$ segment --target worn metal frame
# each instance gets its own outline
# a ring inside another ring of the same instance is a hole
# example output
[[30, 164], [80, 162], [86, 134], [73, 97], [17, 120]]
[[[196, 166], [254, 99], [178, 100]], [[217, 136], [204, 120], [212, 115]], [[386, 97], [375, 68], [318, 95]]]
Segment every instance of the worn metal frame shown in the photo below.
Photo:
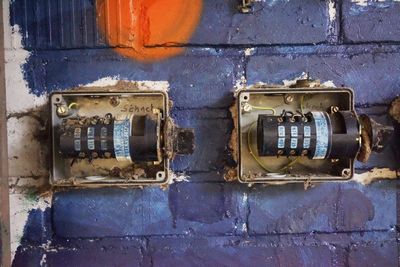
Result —
[[[247, 138], [245, 141], [242, 135], [245, 127], [244, 123], [249, 121], [242, 116], [242, 103], [247, 102], [250, 98], [255, 97], [258, 101], [260, 97], [267, 98], [275, 96], [281, 98], [286, 94], [323, 94], [334, 96], [339, 93], [346, 96], [342, 100], [346, 110], [354, 111], [354, 100], [353, 91], [349, 88], [300, 88], [270, 87], [266, 86], [264, 87], [250, 87], [239, 91], [237, 97], [237, 135], [238, 167], [237, 171], [238, 175], [238, 180], [242, 183], [285, 183], [304, 182], [312, 180], [314, 182], [339, 181], [347, 181], [353, 177], [354, 171], [354, 159], [341, 159], [340, 162], [344, 164], [349, 172], [349, 175], [345, 177], [329, 175], [322, 173], [313, 173], [307, 176], [299, 175], [281, 175], [273, 172], [269, 176], [257, 174], [260, 168], [258, 167], [255, 169], [246, 165], [246, 162], [254, 162], [250, 157], [248, 153], [243, 149], [247, 143]], [[289, 105], [283, 105], [283, 100], [278, 101], [274, 100], [270, 100], [270, 104], [277, 109], [278, 113], [285, 109], [284, 106], [291, 106]], [[245, 177], [244, 172], [245, 168], [250, 168], [256, 177], [250, 179]], [[269, 162], [273, 166], [278, 163], [279, 158], [268, 157]], [[319, 160], [319, 164], [325, 165], [329, 164], [330, 160]], [[312, 166], [315, 161], [309, 160], [306, 165]], [[255, 117], [259, 112], [253, 112]], [[263, 105], [259, 103], [258, 105]]]
[[[163, 170], [158, 172], [156, 177], [152, 178], [141, 178], [134, 180], [125, 181], [124, 179], [116, 179], [112, 177], [104, 176], [104, 179], [97, 181], [92, 181], [79, 178], [73, 176], [69, 177], [65, 172], [64, 167], [65, 163], [70, 161], [59, 156], [56, 138], [55, 127], [61, 123], [61, 119], [56, 114], [55, 99], [90, 98], [96, 99], [100, 97], [105, 98], [115, 96], [123, 96], [129, 105], [136, 97], [143, 98], [156, 98], [158, 102], [162, 103], [163, 120], [166, 125], [169, 115], [169, 108], [168, 93], [158, 90], [119, 90], [111, 88], [96, 91], [82, 88], [80, 91], [74, 90], [66, 92], [55, 92], [50, 95], [50, 103], [51, 124], [52, 148], [50, 183], [54, 186], [72, 186], [81, 187], [104, 186], [118, 186], [125, 187], [132, 186], [155, 185], [164, 185], [168, 184], [170, 176], [169, 171], [170, 160], [167, 155], [163, 156], [162, 164], [159, 167]], [[166, 126], [162, 131], [162, 140], [168, 140]], [[106, 112], [113, 112], [117, 107], [108, 107]], [[89, 115], [92, 111], [89, 107], [85, 112]], [[113, 159], [104, 159], [102, 161], [113, 162]], [[120, 111], [118, 114], [127, 113]], [[163, 175], [159, 175], [161, 172]]]

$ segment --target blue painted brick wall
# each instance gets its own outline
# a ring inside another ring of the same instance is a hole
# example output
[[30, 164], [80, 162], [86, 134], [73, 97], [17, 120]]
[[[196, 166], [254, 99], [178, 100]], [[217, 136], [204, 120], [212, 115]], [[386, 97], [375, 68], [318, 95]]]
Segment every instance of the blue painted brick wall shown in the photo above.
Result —
[[[223, 182], [223, 167], [231, 161], [228, 146], [233, 125], [229, 109], [233, 99], [233, 88], [243, 75], [249, 84], [258, 82], [277, 83], [297, 77], [305, 72], [324, 81], [330, 80], [339, 86], [354, 88], [357, 111], [371, 115], [380, 122], [387, 122], [386, 106], [400, 91], [400, 26], [399, 22], [400, 3], [393, 1], [368, 1], [366, 7], [348, 0], [271, 0], [256, 2], [253, 14], [246, 15], [237, 13], [237, 0], [205, 0], [201, 21], [192, 39], [186, 44], [180, 44], [188, 47], [182, 55], [157, 63], [141, 63], [118, 55], [104, 40], [93, 23], [95, 19], [94, 1], [84, 0], [75, 2], [59, 1], [49, 9], [48, 1], [32, 1], [14, 0], [11, 5], [11, 25], [20, 25], [24, 47], [32, 52], [23, 69], [31, 93], [39, 96], [55, 90], [63, 90], [109, 76], [130, 80], [169, 80], [170, 95], [174, 105], [171, 116], [182, 126], [195, 128], [196, 134], [196, 151], [192, 156], [176, 158], [172, 165], [174, 171], [190, 174], [190, 182], [175, 183], [170, 188], [69, 190], [54, 193], [53, 207], [45, 211], [33, 210], [30, 214], [22, 241], [13, 262], [13, 266], [39, 266], [44, 254], [48, 266], [327, 266], [398, 266], [398, 214], [397, 200], [399, 183], [395, 181], [380, 181], [368, 186], [351, 183], [327, 183], [304, 191], [303, 185], [292, 185], [249, 188], [245, 185]], [[373, 156], [368, 164], [357, 164], [357, 172], [364, 172], [374, 167], [399, 168], [400, 140], [393, 139], [390, 146], [379, 156]], [[59, 25], [59, 5], [63, 6], [66, 21]], [[245, 48], [254, 48], [249, 56]]]

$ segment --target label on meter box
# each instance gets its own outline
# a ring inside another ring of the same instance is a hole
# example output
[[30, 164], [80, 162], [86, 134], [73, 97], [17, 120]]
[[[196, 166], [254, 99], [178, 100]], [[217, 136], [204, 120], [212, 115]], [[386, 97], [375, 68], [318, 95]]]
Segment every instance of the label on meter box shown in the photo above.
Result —
[[131, 118], [126, 118], [122, 119], [116, 119], [114, 122], [113, 138], [114, 144], [114, 148], [115, 154], [117, 161], [128, 161], [132, 162], [131, 155], [130, 157], [129, 139], [132, 131], [132, 127]]
[[312, 112], [315, 123], [316, 129], [316, 144], [315, 153], [313, 159], [325, 159], [326, 156], [328, 151], [329, 141], [329, 134], [330, 136], [329, 127], [329, 123], [326, 117], [323, 112]]

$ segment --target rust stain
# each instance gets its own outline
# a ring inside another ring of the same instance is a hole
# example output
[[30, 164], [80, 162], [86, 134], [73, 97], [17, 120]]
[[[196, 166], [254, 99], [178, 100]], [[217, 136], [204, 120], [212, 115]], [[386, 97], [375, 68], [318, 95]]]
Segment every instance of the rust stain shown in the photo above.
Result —
[[158, 61], [178, 55], [184, 51], [184, 48], [178, 46], [188, 42], [195, 30], [200, 20], [202, 11], [202, 0], [115, 0], [99, 0], [96, 2], [97, 16], [97, 23], [101, 34], [105, 37], [108, 44], [114, 47], [116, 51], [122, 55], [132, 58], [139, 61], [150, 62]]

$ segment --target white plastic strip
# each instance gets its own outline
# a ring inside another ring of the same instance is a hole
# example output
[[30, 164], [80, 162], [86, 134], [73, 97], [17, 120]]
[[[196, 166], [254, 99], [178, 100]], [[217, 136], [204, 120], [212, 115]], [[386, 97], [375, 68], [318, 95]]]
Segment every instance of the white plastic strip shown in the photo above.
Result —
[[127, 161], [132, 162], [132, 160], [130, 154], [129, 142], [129, 138], [131, 134], [132, 128], [131, 118], [127, 118], [123, 119], [116, 119], [114, 122], [113, 136], [115, 156], [116, 156], [117, 161]]
[[324, 112], [312, 112], [315, 123], [316, 129], [316, 144], [315, 153], [313, 157], [313, 159], [324, 159], [327, 155], [329, 143], [329, 128], [327, 119], [324, 114]]

